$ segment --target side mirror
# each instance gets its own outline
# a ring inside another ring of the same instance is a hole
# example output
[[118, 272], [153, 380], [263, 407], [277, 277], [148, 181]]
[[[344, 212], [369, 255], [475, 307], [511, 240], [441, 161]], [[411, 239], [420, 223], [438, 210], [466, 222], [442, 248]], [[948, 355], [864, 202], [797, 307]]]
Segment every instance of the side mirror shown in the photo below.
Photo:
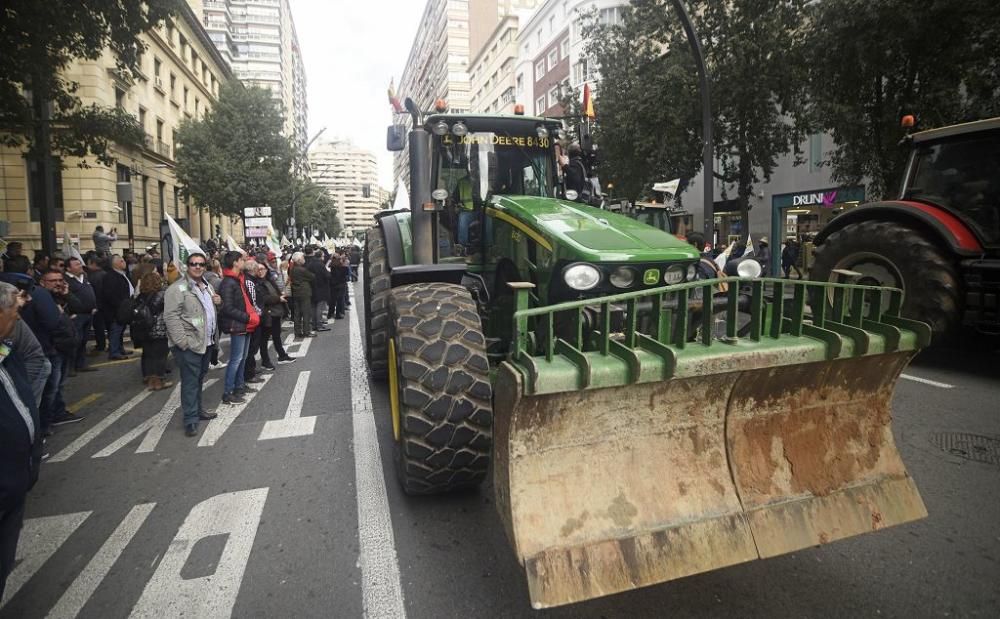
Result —
[[386, 147], [388, 151], [403, 151], [405, 144], [405, 127], [400, 125], [390, 125], [387, 129]]

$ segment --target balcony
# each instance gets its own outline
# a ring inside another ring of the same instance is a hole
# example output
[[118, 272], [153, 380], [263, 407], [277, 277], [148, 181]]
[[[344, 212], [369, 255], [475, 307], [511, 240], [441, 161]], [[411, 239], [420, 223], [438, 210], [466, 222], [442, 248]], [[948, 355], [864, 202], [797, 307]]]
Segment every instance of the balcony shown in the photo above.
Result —
[[157, 146], [156, 151], [161, 155], [167, 157], [171, 157], [170, 146], [165, 142], [161, 140], [157, 140]]

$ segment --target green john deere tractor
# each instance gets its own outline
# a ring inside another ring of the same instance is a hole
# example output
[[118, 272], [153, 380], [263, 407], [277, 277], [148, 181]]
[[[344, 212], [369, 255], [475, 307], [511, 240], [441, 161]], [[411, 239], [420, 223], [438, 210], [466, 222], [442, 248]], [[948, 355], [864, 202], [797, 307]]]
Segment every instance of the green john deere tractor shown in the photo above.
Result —
[[[930, 335], [927, 325], [900, 318], [901, 291], [846, 284], [758, 279], [695, 280], [696, 251], [669, 234], [629, 218], [562, 199], [553, 147], [560, 123], [538, 117], [433, 114], [426, 117], [407, 99], [413, 127], [408, 134], [411, 210], [381, 213], [367, 237], [364, 260], [365, 319], [369, 369], [389, 389], [398, 479], [407, 494], [432, 494], [478, 485], [491, 473], [495, 502], [515, 552], [525, 569], [533, 605], [540, 608], [574, 602], [812, 546], [924, 517], [925, 507], [896, 450], [891, 433], [890, 401], [897, 376]], [[748, 294], [749, 328], [743, 336], [738, 323], [741, 294]], [[389, 150], [402, 150], [404, 133], [390, 127]], [[808, 298], [831, 300], [807, 313]]]

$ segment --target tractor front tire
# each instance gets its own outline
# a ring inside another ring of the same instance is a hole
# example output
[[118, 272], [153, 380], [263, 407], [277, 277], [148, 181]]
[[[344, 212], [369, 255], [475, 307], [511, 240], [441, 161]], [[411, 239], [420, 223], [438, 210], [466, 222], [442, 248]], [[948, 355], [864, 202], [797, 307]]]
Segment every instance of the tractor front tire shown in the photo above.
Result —
[[388, 299], [391, 286], [388, 265], [387, 253], [382, 230], [377, 226], [367, 230], [364, 254], [364, 272], [363, 283], [365, 306], [364, 316], [365, 320], [366, 358], [371, 378], [382, 381], [387, 377], [388, 357], [388, 340], [389, 334]]
[[955, 260], [923, 234], [905, 225], [888, 221], [864, 221], [848, 225], [828, 237], [815, 251], [815, 261], [809, 277], [817, 281], [835, 281], [834, 269], [846, 269], [862, 273], [861, 284], [897, 287], [905, 290], [901, 312], [903, 316], [930, 324], [936, 343], [945, 340], [955, 333], [961, 321], [961, 288]]
[[407, 495], [433, 494], [477, 486], [486, 478], [492, 445], [492, 395], [485, 341], [475, 303], [467, 289], [453, 284], [426, 283], [402, 286], [391, 290], [389, 297], [390, 322], [392, 330], [389, 351], [390, 396], [396, 442], [395, 456], [399, 481]]

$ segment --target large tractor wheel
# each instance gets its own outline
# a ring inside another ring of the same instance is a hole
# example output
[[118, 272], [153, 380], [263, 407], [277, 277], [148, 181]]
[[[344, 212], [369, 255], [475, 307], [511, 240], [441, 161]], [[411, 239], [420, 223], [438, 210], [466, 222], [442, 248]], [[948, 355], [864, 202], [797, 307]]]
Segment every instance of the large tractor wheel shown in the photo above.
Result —
[[365, 306], [364, 316], [365, 320], [366, 358], [371, 376], [377, 380], [384, 380], [387, 375], [388, 353], [388, 300], [390, 288], [390, 281], [387, 256], [382, 230], [377, 226], [367, 230], [364, 254], [364, 273], [363, 282]]
[[835, 269], [845, 269], [862, 273], [860, 284], [897, 287], [904, 290], [903, 316], [922, 321], [930, 325], [937, 341], [947, 338], [959, 326], [961, 315], [960, 282], [954, 260], [920, 232], [899, 223], [880, 221], [865, 221], [848, 225], [828, 237], [815, 251], [815, 260], [810, 276], [815, 281], [836, 281]]
[[402, 286], [391, 290], [389, 297], [391, 334], [388, 353], [390, 397], [398, 476], [404, 491], [410, 494], [434, 494], [477, 485], [486, 478], [492, 441], [491, 387], [485, 340], [474, 300], [465, 288], [453, 284], [431, 283]]

